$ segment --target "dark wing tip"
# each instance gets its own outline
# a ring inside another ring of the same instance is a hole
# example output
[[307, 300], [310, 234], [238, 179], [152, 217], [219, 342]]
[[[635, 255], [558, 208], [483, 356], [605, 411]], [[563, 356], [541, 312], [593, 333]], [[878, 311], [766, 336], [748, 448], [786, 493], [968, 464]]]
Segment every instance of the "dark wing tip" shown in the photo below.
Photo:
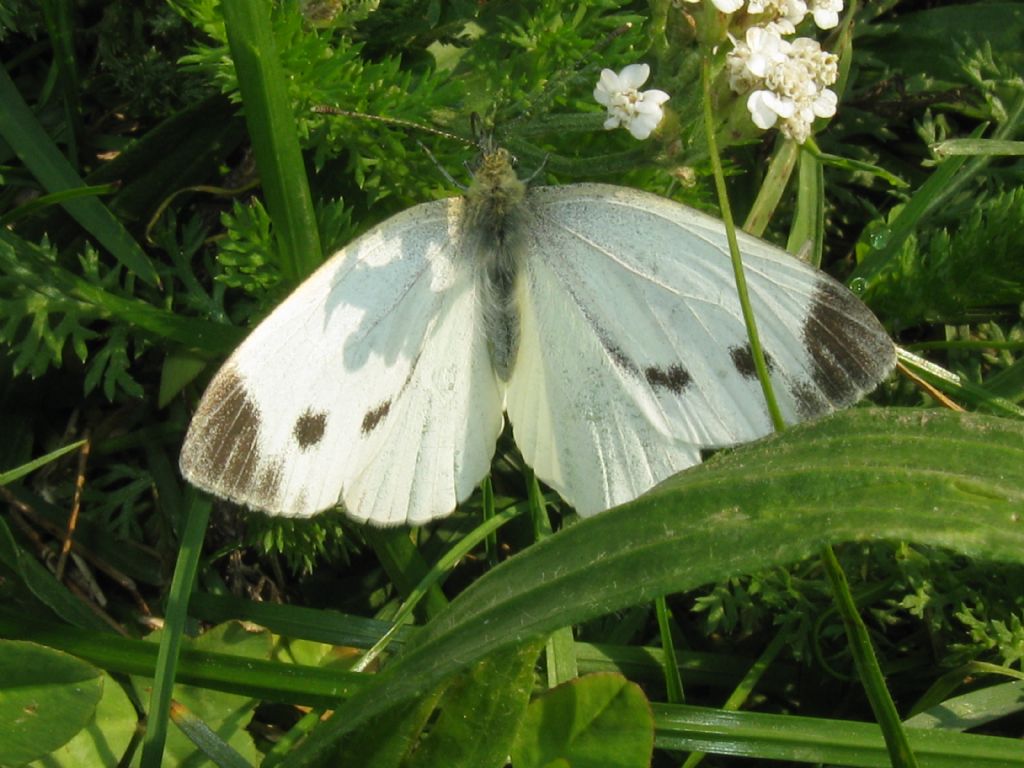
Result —
[[895, 366], [895, 348], [885, 329], [867, 307], [851, 292], [840, 284], [830, 279], [820, 279], [816, 286], [802, 331], [802, 339], [813, 361], [812, 376], [815, 384], [835, 408], [851, 404], [876, 387]]

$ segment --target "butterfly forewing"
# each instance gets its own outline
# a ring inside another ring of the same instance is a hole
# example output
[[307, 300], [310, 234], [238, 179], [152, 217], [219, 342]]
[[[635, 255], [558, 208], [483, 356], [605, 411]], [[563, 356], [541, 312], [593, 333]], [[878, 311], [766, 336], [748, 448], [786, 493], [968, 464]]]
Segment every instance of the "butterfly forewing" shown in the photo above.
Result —
[[238, 348], [209, 386], [192, 421], [181, 455], [182, 472], [191, 482], [218, 495], [256, 509], [291, 516], [306, 516], [344, 501], [351, 516], [384, 524], [420, 522], [451, 512], [487, 471], [501, 424], [500, 394], [488, 361], [486, 341], [476, 317], [472, 266], [460, 261], [453, 243], [460, 199], [424, 204], [399, 214], [343, 249], [288, 297]]
[[[520, 287], [523, 310], [523, 342], [509, 386], [507, 406], [517, 444], [534, 470], [585, 515], [631, 499], [674, 472], [699, 462], [701, 449], [734, 444], [768, 434], [772, 428], [754, 366], [735, 286], [722, 223], [653, 195], [603, 184], [532, 189], [527, 199], [529, 230]], [[894, 348], [878, 322], [852, 294], [829, 277], [754, 237], [740, 238], [753, 307], [784, 416], [789, 422], [816, 416], [855, 401], [885, 376], [894, 364]]]

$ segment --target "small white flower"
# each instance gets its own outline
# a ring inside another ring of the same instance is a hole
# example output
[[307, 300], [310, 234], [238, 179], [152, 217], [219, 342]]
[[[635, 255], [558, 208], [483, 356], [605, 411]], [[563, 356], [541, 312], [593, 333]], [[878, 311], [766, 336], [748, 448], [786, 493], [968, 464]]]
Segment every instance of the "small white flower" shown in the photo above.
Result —
[[816, 117], [827, 118], [834, 116], [836, 114], [838, 99], [837, 95], [829, 89], [825, 87], [818, 95], [811, 106], [813, 112]]
[[789, 50], [789, 43], [783, 39], [777, 31], [770, 28], [752, 27], [747, 30], [744, 41], [738, 41], [730, 35], [734, 48], [727, 56], [730, 87], [735, 91], [741, 93], [756, 88], [773, 69], [786, 61]]
[[604, 123], [605, 129], [611, 130], [622, 125], [636, 138], [640, 140], [648, 138], [663, 118], [662, 104], [670, 98], [668, 94], [659, 90], [638, 91], [651, 74], [648, 64], [632, 64], [627, 66], [617, 74], [613, 70], [604, 69], [594, 90], [594, 99], [608, 109], [608, 117]]
[[764, 78], [772, 67], [784, 62], [789, 51], [789, 43], [783, 39], [776, 31], [758, 27], [752, 27], [747, 30], [746, 37], [746, 46], [748, 53], [746, 60], [746, 66], [750, 73], [756, 77]]
[[752, 15], [765, 15], [766, 19], [762, 22], [762, 26], [774, 29], [782, 34], [793, 34], [797, 25], [801, 23], [808, 11], [807, 4], [802, 0], [749, 0], [747, 8], [748, 13]]
[[[727, 14], [731, 14], [743, 6], [744, 0], [712, 0], [713, 5], [721, 12]], [[686, 2], [697, 3], [702, 0], [686, 0]]]
[[752, 121], [760, 128], [765, 130], [774, 126], [778, 118], [788, 119], [793, 116], [795, 109], [793, 102], [779, 98], [774, 92], [767, 90], [758, 90], [751, 93], [747, 102], [747, 107], [751, 114]]
[[819, 117], [831, 117], [836, 113], [837, 96], [827, 87], [836, 81], [838, 74], [838, 58], [833, 54], [821, 50], [820, 43], [810, 38], [800, 38], [790, 41], [781, 37], [777, 28], [770, 26], [766, 28], [750, 27], [743, 42], [733, 39], [734, 49], [727, 56], [730, 86], [739, 93], [749, 93], [747, 104], [753, 122], [761, 129], [768, 129], [777, 125], [784, 135], [802, 143], [809, 137], [814, 120]]
[[812, 0], [811, 7], [811, 12], [816, 25], [822, 29], [831, 29], [837, 26], [839, 22], [839, 13], [843, 11], [844, 5], [843, 0]]

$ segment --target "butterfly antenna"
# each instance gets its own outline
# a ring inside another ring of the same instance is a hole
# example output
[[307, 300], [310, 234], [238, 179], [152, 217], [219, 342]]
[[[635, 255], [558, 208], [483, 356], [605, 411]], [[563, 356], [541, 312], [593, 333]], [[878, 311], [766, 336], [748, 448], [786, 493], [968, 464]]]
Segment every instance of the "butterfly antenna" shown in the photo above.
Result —
[[436, 158], [428, 147], [420, 141], [416, 140], [417, 144], [420, 148], [428, 157], [448, 182], [463, 192], [468, 191], [468, 186], [456, 180]]
[[[421, 131], [455, 141], [464, 145], [475, 146], [476, 142], [448, 131], [400, 118], [389, 117], [342, 109], [325, 105], [313, 106], [312, 111], [319, 114], [336, 115], [374, 121], [397, 127]], [[426, 145], [422, 141], [415, 139], [417, 144], [449, 183], [464, 192], [469, 188], [465, 185], [457, 181], [437, 159]]]
[[334, 115], [374, 121], [398, 127], [421, 131], [449, 139], [465, 145], [471, 145], [475, 143], [461, 136], [447, 131], [406, 119], [383, 116], [342, 109], [326, 105], [319, 105], [312, 107], [313, 113]]

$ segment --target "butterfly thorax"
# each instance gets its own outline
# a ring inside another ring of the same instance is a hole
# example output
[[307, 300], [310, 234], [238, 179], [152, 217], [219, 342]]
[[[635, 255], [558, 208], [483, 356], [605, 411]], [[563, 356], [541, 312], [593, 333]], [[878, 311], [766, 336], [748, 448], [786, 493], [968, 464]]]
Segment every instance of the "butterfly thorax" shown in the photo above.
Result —
[[525, 183], [517, 177], [507, 151], [501, 148], [485, 152], [475, 173], [473, 183], [465, 195], [461, 226], [462, 243], [477, 272], [477, 285], [484, 330], [487, 335], [492, 365], [501, 380], [507, 381], [515, 361], [519, 342], [519, 311], [515, 296], [523, 231], [524, 200], [527, 188]]

